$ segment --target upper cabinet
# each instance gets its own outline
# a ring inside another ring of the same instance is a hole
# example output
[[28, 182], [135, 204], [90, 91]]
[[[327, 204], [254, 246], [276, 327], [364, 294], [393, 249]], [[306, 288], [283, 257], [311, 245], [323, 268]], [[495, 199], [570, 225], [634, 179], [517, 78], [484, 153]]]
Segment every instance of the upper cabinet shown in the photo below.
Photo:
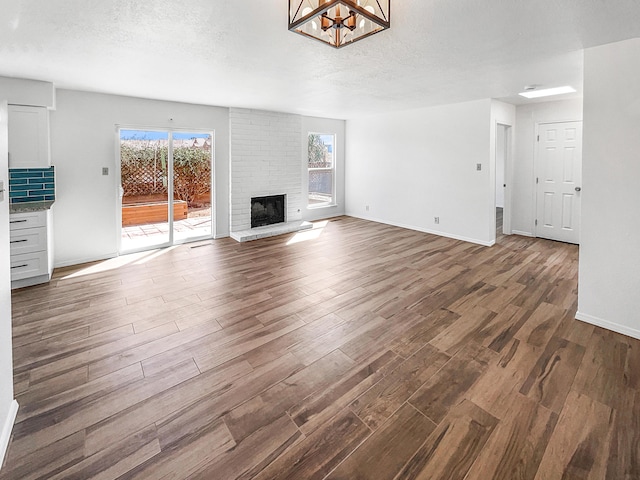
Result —
[[8, 129], [9, 133], [9, 168], [42, 168], [50, 166], [49, 125], [49, 113], [47, 108], [30, 106], [9, 105]]

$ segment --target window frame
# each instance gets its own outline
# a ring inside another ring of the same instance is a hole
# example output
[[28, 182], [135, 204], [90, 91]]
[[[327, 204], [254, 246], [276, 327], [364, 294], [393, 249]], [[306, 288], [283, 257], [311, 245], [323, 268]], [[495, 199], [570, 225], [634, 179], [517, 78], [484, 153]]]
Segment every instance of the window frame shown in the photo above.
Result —
[[[309, 131], [307, 134], [307, 145], [305, 163], [306, 170], [307, 202], [307, 209], [316, 209], [330, 207], [334, 207], [337, 205], [336, 194], [336, 176], [337, 146], [337, 134], [333, 132], [329, 132]], [[332, 156], [331, 167], [313, 168], [309, 167], [309, 153], [308, 144], [310, 135], [328, 136], [332, 137]], [[309, 188], [310, 172], [331, 172], [331, 186], [332, 184], [331, 201], [313, 204], [308, 203], [310, 194]]]

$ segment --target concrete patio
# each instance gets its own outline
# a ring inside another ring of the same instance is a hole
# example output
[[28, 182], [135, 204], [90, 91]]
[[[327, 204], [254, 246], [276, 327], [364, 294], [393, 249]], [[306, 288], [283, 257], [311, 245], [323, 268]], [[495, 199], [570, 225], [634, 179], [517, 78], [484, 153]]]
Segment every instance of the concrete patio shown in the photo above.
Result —
[[[163, 222], [132, 226], [122, 227], [121, 248], [123, 252], [142, 249], [169, 242], [169, 226], [168, 222]], [[190, 239], [202, 239], [212, 235], [212, 228], [211, 216], [197, 216], [173, 222], [174, 234], [174, 243], [182, 243]]]

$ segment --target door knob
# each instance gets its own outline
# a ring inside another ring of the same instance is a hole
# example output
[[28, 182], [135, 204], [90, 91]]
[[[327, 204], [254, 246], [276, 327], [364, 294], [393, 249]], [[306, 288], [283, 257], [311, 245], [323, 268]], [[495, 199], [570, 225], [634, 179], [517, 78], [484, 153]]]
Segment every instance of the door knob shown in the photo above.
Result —
[[581, 190], [581, 187], [575, 187], [575, 191], [578, 192], [582, 191]]

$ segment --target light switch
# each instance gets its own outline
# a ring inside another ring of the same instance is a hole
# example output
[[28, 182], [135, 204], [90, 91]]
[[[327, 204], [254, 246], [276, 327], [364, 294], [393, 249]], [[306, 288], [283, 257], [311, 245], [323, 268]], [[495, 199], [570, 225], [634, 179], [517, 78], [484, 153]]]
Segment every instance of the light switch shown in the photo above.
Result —
[[109, 168], [107, 167], [103, 167], [102, 170], [102, 175], [105, 176], [109, 175]]
[[477, 163], [477, 171], [481, 171], [482, 169], [482, 165], [481, 163]]

